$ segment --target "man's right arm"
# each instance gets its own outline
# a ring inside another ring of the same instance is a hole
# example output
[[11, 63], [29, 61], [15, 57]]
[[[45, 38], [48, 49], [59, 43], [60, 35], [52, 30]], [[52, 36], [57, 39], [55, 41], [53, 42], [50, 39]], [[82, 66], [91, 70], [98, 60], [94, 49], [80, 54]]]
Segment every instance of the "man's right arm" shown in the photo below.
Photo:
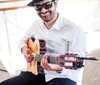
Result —
[[33, 24], [26, 32], [25, 34], [20, 41], [18, 46], [20, 51], [21, 51], [21, 54], [22, 52], [24, 56], [26, 61], [29, 62], [31, 62], [33, 58], [32, 51], [28, 48], [27, 43], [28, 39], [32, 37], [33, 35], [34, 37], [34, 33], [33, 29], [34, 31], [33, 27], [34, 29]]

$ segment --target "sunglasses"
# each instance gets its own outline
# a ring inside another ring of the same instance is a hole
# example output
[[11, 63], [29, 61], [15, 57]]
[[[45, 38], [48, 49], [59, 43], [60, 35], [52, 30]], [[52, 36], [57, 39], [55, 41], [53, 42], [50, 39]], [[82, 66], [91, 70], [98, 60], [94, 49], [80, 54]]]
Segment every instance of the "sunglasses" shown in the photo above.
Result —
[[43, 9], [41, 8], [50, 9], [51, 8], [53, 4], [51, 3], [55, 0], [52, 0], [52, 1], [45, 3], [41, 5], [37, 4], [34, 5], [34, 7], [37, 11], [41, 11]]

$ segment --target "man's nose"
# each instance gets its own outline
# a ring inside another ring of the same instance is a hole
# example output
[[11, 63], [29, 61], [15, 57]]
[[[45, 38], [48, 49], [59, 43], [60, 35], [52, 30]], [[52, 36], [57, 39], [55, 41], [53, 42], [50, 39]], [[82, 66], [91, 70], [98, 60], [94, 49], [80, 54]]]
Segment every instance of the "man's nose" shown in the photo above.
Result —
[[42, 7], [41, 12], [44, 13], [47, 11], [44, 7]]

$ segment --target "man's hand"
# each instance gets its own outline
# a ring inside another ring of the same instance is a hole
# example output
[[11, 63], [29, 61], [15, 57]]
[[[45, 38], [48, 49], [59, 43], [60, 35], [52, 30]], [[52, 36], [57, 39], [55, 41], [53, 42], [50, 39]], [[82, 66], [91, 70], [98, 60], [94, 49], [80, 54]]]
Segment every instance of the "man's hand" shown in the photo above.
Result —
[[34, 57], [34, 55], [33, 55], [31, 50], [25, 46], [24, 47], [23, 46], [21, 50], [24, 56], [26, 61], [29, 63], [33, 61]]
[[48, 63], [48, 59], [47, 58], [49, 57], [45, 56], [44, 56], [41, 62], [41, 66], [45, 69], [51, 71], [57, 71], [62, 70], [63, 67], [60, 66], [56, 64], [52, 64]]

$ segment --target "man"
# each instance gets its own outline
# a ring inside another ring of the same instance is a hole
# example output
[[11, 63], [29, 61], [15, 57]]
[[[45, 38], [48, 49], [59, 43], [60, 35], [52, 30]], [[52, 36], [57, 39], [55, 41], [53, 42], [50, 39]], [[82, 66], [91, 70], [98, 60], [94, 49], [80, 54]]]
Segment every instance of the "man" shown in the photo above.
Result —
[[[36, 20], [28, 30], [25, 35], [21, 41], [19, 46], [20, 46], [21, 51], [23, 54], [27, 62], [29, 63], [33, 61], [33, 57], [32, 52], [27, 46], [27, 42], [30, 37], [33, 37], [37, 39], [44, 39], [46, 43], [46, 53], [59, 54], [64, 54], [68, 52], [75, 53], [79, 55], [80, 57], [85, 56], [85, 48], [86, 46], [84, 34], [80, 27], [79, 27], [73, 23], [63, 17], [56, 11], [58, 3], [58, 0], [33, 0], [27, 5], [29, 6], [33, 6], [35, 9], [38, 15], [41, 19], [40, 20]], [[41, 74], [35, 75], [33, 73], [29, 72], [23, 72], [18, 76], [7, 80], [1, 83], [0, 85], [41, 85], [76, 85], [80, 78], [80, 74], [82, 73], [82, 68], [76, 69], [77, 70], [71, 69], [65, 69], [65, 68], [58, 65], [48, 63], [47, 58], [47, 56], [44, 56], [41, 62], [41, 65], [44, 69], [45, 75]], [[70, 49], [67, 49], [68, 48]]]

